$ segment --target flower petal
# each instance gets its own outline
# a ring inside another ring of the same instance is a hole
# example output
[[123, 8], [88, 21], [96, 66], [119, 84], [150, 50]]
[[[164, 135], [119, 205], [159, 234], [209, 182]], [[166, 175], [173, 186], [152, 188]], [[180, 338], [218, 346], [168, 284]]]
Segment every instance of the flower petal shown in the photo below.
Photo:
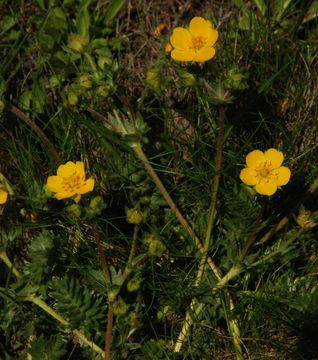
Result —
[[208, 60], [209, 60], [214, 57], [215, 53], [215, 49], [212, 47], [202, 47], [200, 50], [196, 51], [195, 56], [193, 60], [193, 61], [200, 62], [204, 62]]
[[264, 155], [266, 159], [266, 161], [270, 162], [275, 169], [280, 167], [284, 159], [283, 153], [275, 149], [271, 148], [266, 151]]
[[177, 61], [182, 61], [186, 62], [193, 61], [193, 60], [195, 56], [195, 51], [191, 49], [192, 50], [183, 50], [185, 51], [175, 49], [173, 51], [172, 49], [171, 56], [172, 58]]
[[64, 191], [61, 191], [55, 194], [55, 198], [58, 200], [61, 200], [67, 198], [73, 197], [77, 193], [73, 190], [68, 190]]
[[208, 20], [205, 19], [201, 17], [194, 17], [190, 22], [189, 27], [189, 31], [191, 35], [195, 37], [200, 36], [208, 37], [207, 36], [212, 27], [212, 23]]
[[213, 28], [211, 28], [207, 34], [207, 37], [206, 46], [212, 47], [216, 42], [218, 38], [219, 35], [217, 30]]
[[62, 186], [63, 180], [61, 177], [57, 176], [49, 176], [47, 180], [47, 189], [52, 192], [58, 192], [61, 190]]
[[94, 188], [95, 180], [93, 178], [89, 178], [91, 179], [86, 180], [81, 187], [76, 190], [77, 193], [80, 194], [84, 194], [93, 190]]
[[178, 27], [174, 29], [172, 34], [170, 38], [170, 42], [172, 46], [176, 49], [181, 50], [188, 50], [192, 45], [192, 38], [189, 31], [186, 29], [179, 27]]
[[255, 150], [251, 152], [246, 156], [246, 162], [247, 166], [253, 169], [257, 168], [257, 167], [265, 162], [265, 157], [263, 152], [259, 150]]
[[1, 189], [0, 190], [0, 203], [1, 205], [5, 203], [6, 203], [8, 197], [8, 193], [5, 191]]
[[59, 166], [57, 170], [57, 176], [64, 177], [68, 177], [75, 173], [76, 171], [76, 165], [71, 161], [66, 162], [68, 163]]
[[256, 171], [250, 168], [245, 168], [241, 170], [240, 175], [240, 179], [247, 185], [253, 186], [257, 184], [258, 182], [257, 174]]
[[276, 181], [271, 180], [267, 181], [261, 181], [259, 184], [255, 185], [255, 188], [256, 192], [262, 195], [272, 196], [277, 190], [277, 186], [275, 182]]
[[76, 170], [77, 174], [85, 180], [86, 175], [85, 174], [84, 162], [80, 161], [77, 161], [75, 165], [76, 166]]
[[275, 170], [274, 169], [274, 173], [277, 177], [276, 183], [278, 187], [279, 186], [286, 185], [289, 181], [290, 180], [291, 172], [289, 168], [283, 166], [279, 168]]

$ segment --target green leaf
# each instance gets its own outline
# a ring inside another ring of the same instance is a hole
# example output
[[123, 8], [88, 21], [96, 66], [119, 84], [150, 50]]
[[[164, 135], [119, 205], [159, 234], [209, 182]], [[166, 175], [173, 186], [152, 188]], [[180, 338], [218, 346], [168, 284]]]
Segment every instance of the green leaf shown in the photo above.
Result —
[[61, 338], [57, 336], [53, 336], [49, 338], [45, 338], [42, 334], [41, 336], [37, 338], [33, 341], [30, 349], [28, 349], [28, 353], [31, 355], [33, 360], [41, 360], [45, 359], [48, 360], [60, 360], [66, 352], [66, 344]]
[[105, 24], [107, 25], [111, 23], [121, 9], [125, 4], [126, 1], [124, 0], [112, 0], [105, 15]]
[[78, 13], [76, 19], [76, 25], [77, 33], [81, 36], [85, 38], [89, 38], [89, 34], [90, 18], [89, 12], [86, 5], [86, 7], [83, 7]]
[[289, 6], [291, 2], [291, 0], [276, 0], [274, 3], [274, 7], [273, 11], [274, 17], [276, 21], [279, 21], [283, 15], [285, 11]]
[[263, 0], [254, 0], [254, 3], [260, 11], [263, 16], [266, 14], [267, 8], [267, 7]]
[[303, 22], [305, 23], [314, 19], [318, 17], [318, 0], [315, 0], [311, 5], [304, 18]]

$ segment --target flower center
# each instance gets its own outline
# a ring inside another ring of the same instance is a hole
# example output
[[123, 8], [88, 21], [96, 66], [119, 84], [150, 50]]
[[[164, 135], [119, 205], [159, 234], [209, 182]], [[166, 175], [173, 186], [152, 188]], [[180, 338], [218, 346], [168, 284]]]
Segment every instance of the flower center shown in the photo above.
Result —
[[83, 177], [78, 174], [79, 173], [74, 172], [71, 176], [67, 177], [64, 177], [63, 180], [62, 186], [65, 191], [73, 191], [81, 187], [83, 184], [85, 182]]
[[206, 42], [206, 38], [203, 36], [197, 36], [192, 38], [192, 46], [195, 51], [197, 51], [201, 49], [201, 48], [205, 46]]
[[266, 162], [262, 164], [256, 169], [256, 170], [259, 181], [264, 181], [275, 180], [276, 177], [277, 179], [277, 175], [276, 175], [272, 165], [270, 162]]

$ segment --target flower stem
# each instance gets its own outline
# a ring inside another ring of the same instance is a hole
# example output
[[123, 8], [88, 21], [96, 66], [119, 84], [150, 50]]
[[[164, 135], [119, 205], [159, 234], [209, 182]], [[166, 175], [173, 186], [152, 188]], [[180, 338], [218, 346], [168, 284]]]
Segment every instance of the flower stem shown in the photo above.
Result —
[[[143, 164], [146, 170], [153, 181], [163, 196], [165, 200], [170, 207], [175, 213], [176, 217], [194, 242], [201, 253], [205, 253], [204, 247], [201, 242], [187, 221], [181, 213], [174, 202], [156, 173], [142, 149], [142, 148], [139, 142], [134, 142], [131, 146], [134, 151], [136, 155]], [[207, 257], [207, 262], [209, 266], [218, 280], [222, 279], [221, 278], [219, 271], [216, 265], [211, 258], [212, 257]]]
[[134, 227], [134, 231], [133, 236], [132, 245], [129, 256], [127, 264], [128, 268], [130, 266], [136, 251], [137, 245], [137, 238], [139, 227], [140, 226], [136, 225]]
[[[208, 222], [204, 244], [204, 251], [202, 254], [195, 283], [195, 287], [199, 286], [202, 279], [207, 258], [216, 211], [217, 197], [219, 186], [221, 171], [224, 137], [225, 115], [225, 108], [220, 106], [219, 113], [219, 127], [217, 145], [217, 150], [215, 166], [215, 173], [213, 181], [212, 190], [211, 202], [209, 210]], [[182, 346], [187, 337], [193, 323], [192, 308], [196, 308], [196, 314], [200, 315], [204, 308], [204, 304], [199, 304], [197, 300], [193, 299], [190, 306], [190, 310], [187, 310], [185, 322], [175, 345], [174, 351], [177, 352], [181, 351]], [[240, 340], [240, 330], [237, 318], [227, 317], [226, 320], [228, 324], [228, 329], [232, 335], [232, 339], [237, 359], [242, 360], [243, 358]], [[234, 303], [229, 293], [226, 290], [225, 295], [228, 301], [230, 312], [233, 312], [234, 307]], [[222, 276], [219, 270], [217, 274], [217, 279], [221, 282]]]
[[[225, 113], [225, 108], [220, 106], [219, 113], [219, 126], [217, 146], [217, 150], [215, 168], [215, 173], [213, 181], [211, 202], [209, 210], [208, 222], [206, 232], [204, 244], [204, 251], [201, 258], [195, 284], [198, 287], [202, 279], [206, 262], [213, 226], [216, 210], [217, 197], [221, 172], [222, 158], [224, 135]], [[222, 277], [219, 271], [218, 273], [218, 280]]]
[[[33, 294], [24, 297], [24, 300], [29, 301], [33, 303], [43, 309], [47, 313], [57, 320], [66, 327], [70, 327], [70, 323], [61, 316], [51, 307], [47, 304], [40, 298]], [[81, 340], [90, 347], [97, 352], [104, 355], [104, 351], [97, 345], [92, 341], [87, 338], [82, 332], [76, 329], [70, 331], [77, 336]], [[22, 277], [18, 270], [14, 267], [10, 260], [7, 256], [5, 252], [0, 252], [0, 257], [5, 263], [12, 271], [15, 276], [19, 279]]]

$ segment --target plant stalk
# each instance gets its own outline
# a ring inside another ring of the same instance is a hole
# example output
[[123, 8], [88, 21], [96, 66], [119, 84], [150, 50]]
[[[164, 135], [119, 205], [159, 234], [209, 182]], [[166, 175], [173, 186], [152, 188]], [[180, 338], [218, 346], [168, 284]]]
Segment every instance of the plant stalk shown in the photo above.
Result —
[[[174, 212], [181, 225], [182, 225], [196, 245], [200, 252], [203, 253], [205, 252], [204, 247], [199, 239], [187, 221], [181, 213], [174, 202], [169, 194], [155, 171], [149, 161], [142, 149], [140, 143], [136, 142], [131, 145], [131, 146], [134, 151], [136, 155], [143, 164], [146, 170], [153, 181], [163, 196], [165, 200], [170, 207]], [[218, 280], [222, 280], [218, 269], [216, 265], [211, 258], [212, 257], [207, 257], [207, 262], [209, 266]]]
[[[215, 173], [213, 181], [211, 202], [209, 210], [208, 222], [206, 232], [204, 244], [204, 251], [201, 258], [195, 284], [196, 287], [198, 287], [202, 279], [207, 258], [213, 226], [215, 218], [216, 210], [217, 197], [221, 172], [223, 147], [224, 139], [225, 113], [225, 108], [220, 106], [219, 113], [219, 127], [217, 145], [217, 150], [215, 166]], [[218, 281], [223, 277], [219, 271], [218, 276], [219, 274]]]
[[[61, 316], [51, 307], [47, 304], [40, 298], [32, 294], [25, 297], [24, 296], [24, 300], [29, 301], [33, 303], [43, 309], [47, 313], [58, 321], [65, 326], [70, 328], [70, 323]], [[74, 334], [87, 345], [100, 354], [104, 354], [104, 351], [96, 344], [92, 341], [87, 338], [82, 332], [76, 329], [70, 330]], [[7, 256], [5, 252], [1, 252], [0, 257], [11, 270], [18, 279], [23, 278], [19, 272], [13, 265], [10, 260]]]

